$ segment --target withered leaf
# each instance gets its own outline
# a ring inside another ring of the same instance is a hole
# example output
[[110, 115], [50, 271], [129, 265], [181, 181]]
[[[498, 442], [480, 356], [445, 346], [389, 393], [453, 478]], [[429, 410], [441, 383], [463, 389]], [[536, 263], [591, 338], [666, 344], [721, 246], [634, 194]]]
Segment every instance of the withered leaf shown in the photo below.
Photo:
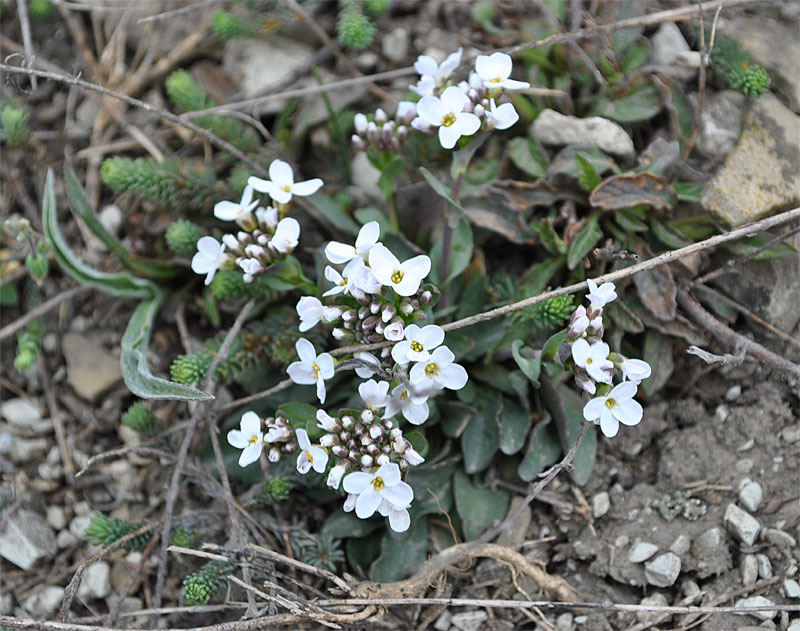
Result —
[[670, 270], [667, 266], [661, 266], [636, 273], [633, 277], [633, 281], [639, 296], [647, 309], [660, 320], [669, 321], [674, 319], [676, 315], [676, 299], [677, 289]]
[[664, 178], [646, 172], [637, 174], [629, 173], [611, 176], [603, 181], [590, 195], [590, 203], [594, 206], [609, 210], [613, 210], [633, 207], [642, 204], [646, 204], [658, 209], [672, 211], [675, 198], [674, 191]]

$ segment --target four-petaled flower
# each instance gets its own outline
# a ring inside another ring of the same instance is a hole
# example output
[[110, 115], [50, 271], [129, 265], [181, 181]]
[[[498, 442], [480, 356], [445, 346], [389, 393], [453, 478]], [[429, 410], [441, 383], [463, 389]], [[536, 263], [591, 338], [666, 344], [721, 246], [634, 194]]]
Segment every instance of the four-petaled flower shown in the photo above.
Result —
[[586, 296], [589, 300], [593, 310], [603, 307], [614, 300], [617, 296], [614, 284], [610, 282], [606, 282], [599, 286], [596, 283], [593, 279], [587, 279], [587, 284], [590, 292]]
[[474, 134], [480, 127], [480, 119], [474, 114], [463, 111], [471, 101], [458, 86], [449, 86], [440, 97], [430, 96], [423, 97], [417, 105], [417, 112], [419, 117], [431, 126], [439, 127], [438, 135], [442, 147], [446, 149], [452, 149], [460, 137]]
[[240, 202], [238, 203], [227, 201], [222, 201], [217, 203], [214, 208], [214, 215], [219, 219], [225, 221], [233, 221], [241, 217], [248, 215], [257, 204], [258, 200], [253, 201], [253, 187], [248, 184], [245, 188]]
[[[452, 53], [439, 65], [434, 58], [426, 55], [420, 55], [414, 65], [415, 71], [421, 75], [422, 81], [431, 81], [437, 86], [442, 85], [444, 82], [460, 64], [463, 49], [459, 48], [456, 52]], [[430, 80], [425, 78], [430, 76]]]
[[629, 359], [625, 358], [620, 367], [623, 374], [623, 379], [629, 380], [638, 385], [641, 381], [650, 377], [651, 373], [651, 367], [646, 361], [638, 359]]
[[596, 381], [603, 383], [610, 384], [612, 380], [613, 364], [608, 358], [610, 350], [607, 344], [603, 342], [596, 342], [591, 345], [583, 338], [578, 338], [572, 345], [572, 356], [576, 365], [586, 370], [590, 377]]
[[269, 243], [270, 247], [280, 254], [288, 254], [297, 246], [299, 237], [300, 229], [299, 223], [293, 217], [286, 217], [278, 223], [274, 234]]
[[298, 455], [296, 466], [299, 473], [305, 474], [312, 468], [318, 473], [324, 473], [328, 460], [328, 454], [321, 446], [312, 445], [305, 429], [297, 429], [296, 434], [300, 452]]
[[241, 418], [239, 430], [234, 429], [229, 431], [227, 435], [228, 443], [235, 448], [243, 450], [239, 458], [238, 463], [240, 467], [245, 467], [259, 459], [263, 445], [263, 439], [264, 437], [261, 426], [261, 420], [255, 412], [247, 411]]
[[320, 402], [324, 403], [326, 395], [324, 380], [334, 376], [334, 365], [333, 358], [327, 353], [316, 354], [313, 344], [304, 338], [299, 338], [295, 345], [299, 360], [290, 364], [286, 371], [294, 383], [305, 385], [316, 384], [316, 393]]
[[497, 106], [493, 97], [490, 101], [490, 110], [485, 113], [491, 127], [500, 130], [504, 130], [510, 128], [519, 120], [519, 116], [512, 103], [505, 103]]
[[416, 293], [422, 281], [431, 270], [431, 259], [425, 255], [418, 255], [402, 263], [383, 244], [377, 244], [370, 249], [369, 256], [370, 267], [375, 277], [382, 285], [389, 286], [400, 296], [410, 296]]
[[434, 388], [438, 389], [445, 388], [456, 390], [463, 388], [466, 384], [468, 377], [465, 369], [461, 365], [454, 363], [455, 356], [446, 345], [436, 348], [427, 360], [416, 363], [411, 369], [410, 376], [411, 385], [420, 389]]
[[327, 323], [331, 323], [341, 317], [342, 307], [325, 307], [318, 298], [310, 296], [303, 296], [297, 303], [296, 310], [301, 322], [299, 326], [299, 331], [304, 332], [312, 328], [321, 320]]
[[392, 349], [391, 354], [396, 363], [403, 365], [413, 361], [424, 361], [428, 359], [432, 350], [443, 343], [445, 335], [443, 329], [436, 325], [428, 325], [422, 328], [414, 324], [405, 327], [404, 334], [405, 340], [398, 342]]
[[204, 236], [198, 240], [197, 245], [198, 250], [193, 257], [191, 263], [191, 267], [194, 272], [198, 274], [206, 274], [205, 285], [210, 285], [217, 271], [227, 258], [225, 253], [226, 246], [210, 236]]
[[364, 519], [371, 517], [384, 500], [388, 502], [397, 509], [402, 509], [408, 506], [413, 499], [413, 490], [409, 485], [401, 481], [400, 467], [395, 463], [387, 463], [378, 468], [374, 473], [360, 471], [350, 473], [343, 479], [343, 487], [345, 492], [356, 495], [355, 509], [357, 517]]
[[642, 406], [633, 399], [637, 391], [637, 386], [631, 381], [625, 381], [614, 387], [607, 396], [600, 396], [592, 399], [584, 406], [583, 413], [585, 419], [599, 425], [603, 433], [606, 437], [612, 438], [618, 433], [619, 423], [633, 427], [641, 421], [643, 413]]
[[328, 243], [325, 249], [325, 255], [331, 263], [338, 264], [343, 264], [348, 262], [357, 257], [361, 257], [366, 262], [370, 249], [378, 243], [378, 239], [380, 235], [380, 227], [377, 221], [370, 221], [361, 227], [355, 242], [355, 247], [343, 243], [332, 241]]
[[273, 201], [284, 204], [290, 202], [293, 195], [302, 196], [308, 196], [316, 193], [323, 184], [322, 180], [318, 178], [300, 182], [294, 182], [293, 168], [287, 162], [280, 160], [274, 160], [268, 169], [270, 180], [261, 179], [254, 176], [249, 177], [248, 184], [257, 191], [269, 194]]
[[359, 385], [358, 390], [359, 394], [366, 405], [369, 409], [374, 411], [385, 407], [389, 401], [389, 395], [388, 395], [390, 384], [384, 381], [376, 382], [373, 378]]
[[530, 83], [509, 79], [512, 69], [512, 61], [510, 56], [504, 53], [496, 52], [489, 56], [481, 55], [477, 57], [475, 69], [480, 78], [483, 79], [488, 88], [501, 88], [509, 90], [515, 90], [524, 89], [530, 87]]
[[385, 409], [384, 414], [384, 418], [391, 418], [400, 411], [406, 420], [415, 425], [420, 425], [426, 421], [429, 415], [429, 408], [427, 402], [428, 392], [420, 392], [413, 388], [401, 383], [392, 390], [392, 396]]

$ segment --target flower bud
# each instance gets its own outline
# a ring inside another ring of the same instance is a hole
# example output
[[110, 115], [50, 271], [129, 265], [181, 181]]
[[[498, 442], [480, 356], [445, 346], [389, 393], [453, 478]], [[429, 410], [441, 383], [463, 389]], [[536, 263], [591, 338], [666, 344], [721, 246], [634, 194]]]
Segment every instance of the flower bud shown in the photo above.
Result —
[[355, 424], [355, 421], [353, 417], [348, 415], [346, 415], [341, 418], [341, 423], [343, 428], [347, 430], [352, 430]]
[[387, 304], [382, 311], [381, 318], [383, 322], [387, 323], [393, 319], [396, 315], [396, 309], [393, 304]]
[[351, 145], [354, 151], [366, 151], [366, 145], [361, 137], [355, 134], [351, 135]]
[[394, 129], [392, 124], [387, 122], [383, 126], [381, 130], [381, 137], [383, 142], [387, 144], [391, 144], [394, 138]]
[[394, 441], [398, 440], [403, 438], [403, 433], [401, 429], [396, 427], [395, 427], [390, 430], [389, 434], [391, 439]]
[[375, 120], [377, 124], [382, 125], [388, 121], [388, 117], [386, 113], [382, 108], [378, 108], [375, 112]]
[[357, 314], [354, 309], [350, 309], [343, 312], [341, 318], [346, 323], [352, 322], [357, 318]]
[[416, 466], [424, 462], [424, 458], [410, 446], [410, 443], [409, 443], [403, 456], [405, 460], [412, 466]]
[[365, 454], [360, 457], [360, 463], [362, 467], [367, 468], [371, 467], [373, 464], [374, 460], [372, 456], [368, 454]]
[[349, 463], [345, 461], [339, 463], [332, 468], [327, 478], [326, 482], [327, 486], [337, 490], [343, 476], [346, 474], [349, 469]]
[[388, 432], [392, 430], [394, 426], [393, 422], [392, 422], [391, 418], [384, 418], [386, 419], [382, 419], [381, 423], [384, 429]]
[[392, 448], [395, 453], [401, 456], [405, 453], [406, 449], [406, 441], [402, 439], [398, 439], [392, 443]]
[[374, 439], [379, 439], [384, 433], [383, 427], [379, 424], [375, 424], [369, 427], [369, 435]]
[[368, 125], [368, 120], [366, 116], [362, 113], [357, 113], [354, 118], [354, 125], [356, 133], [362, 135], [366, 133]]
[[351, 440], [352, 436], [351, 432], [344, 430], [343, 430], [339, 433], [339, 437], [342, 442], [347, 443]]
[[359, 320], [363, 320], [368, 316], [370, 312], [368, 307], [366, 306], [365, 306], [358, 309], [358, 318]]
[[369, 433], [366, 432], [361, 435], [360, 440], [361, 446], [365, 447], [371, 444], [375, 444]]
[[431, 291], [426, 290], [421, 293], [419, 297], [419, 301], [420, 305], [425, 306], [429, 305], [433, 299], [433, 295]]
[[261, 234], [256, 237], [256, 241], [259, 245], [264, 246], [268, 245], [268, 244], [270, 240], [267, 234]]
[[391, 454], [392, 449], [390, 444], [385, 444], [381, 446], [381, 450], [384, 454], [388, 455]]
[[354, 449], [351, 449], [348, 454], [348, 458], [354, 462], [358, 462], [360, 458], [360, 453]]
[[339, 439], [338, 435], [333, 434], [324, 434], [320, 439], [320, 445], [323, 447], [331, 447], [339, 443]]
[[278, 462], [280, 459], [280, 451], [274, 447], [269, 450], [268, 454], [268, 458], [269, 462], [274, 463]]
[[336, 457], [343, 458], [347, 457], [348, 453], [348, 449], [343, 445], [336, 445], [331, 448], [331, 451]]
[[410, 122], [411, 127], [423, 133], [427, 134], [431, 133], [431, 126], [421, 118], [418, 116]]
[[361, 436], [365, 431], [365, 426], [361, 423], [360, 422], [355, 424], [353, 428], [353, 434], [356, 436]]
[[404, 326], [403, 322], [399, 317], [395, 317], [386, 327], [383, 333], [384, 336], [387, 340], [397, 342], [403, 339], [404, 335]]
[[401, 459], [398, 463], [399, 468], [404, 472], [408, 470], [410, 467], [409, 463], [404, 459]]
[[354, 510], [356, 501], [358, 496], [354, 494], [348, 494], [348, 495], [344, 503], [343, 508], [344, 512], [351, 512]]
[[374, 414], [370, 409], [366, 409], [362, 411], [360, 418], [362, 422], [366, 424], [367, 423], [371, 423], [374, 419]]
[[332, 336], [338, 341], [340, 341], [345, 338], [346, 334], [345, 330], [337, 327], [332, 330]]
[[367, 453], [368, 453], [374, 457], [375, 456], [379, 453], [379, 449], [377, 445], [374, 443], [372, 443], [366, 446], [366, 448]]
[[473, 113], [480, 118], [483, 118], [485, 114], [485, 110], [483, 106], [479, 104], [476, 104], [474, 108]]
[[402, 123], [409, 123], [416, 115], [416, 104], [409, 101], [402, 101], [398, 103], [396, 114], [396, 119]]
[[398, 140], [402, 142], [406, 140], [408, 136], [408, 129], [406, 125], [402, 125], [397, 128], [396, 136]]
[[376, 463], [380, 466], [387, 464], [390, 462], [390, 457], [386, 454], [380, 454], [376, 459]]
[[361, 322], [362, 330], [367, 332], [372, 330], [376, 328], [379, 323], [380, 322], [376, 316], [369, 316]]
[[401, 313], [407, 316], [411, 315], [413, 313], [414, 309], [408, 300], [406, 300], [401, 303], [400, 308]]
[[379, 137], [379, 131], [377, 125], [373, 122], [369, 122], [367, 127], [366, 134], [367, 139], [371, 142], [376, 142]]
[[467, 96], [471, 103], [475, 103], [482, 107], [484, 106], [480, 102], [481, 98], [477, 90], [473, 87], [467, 91]]

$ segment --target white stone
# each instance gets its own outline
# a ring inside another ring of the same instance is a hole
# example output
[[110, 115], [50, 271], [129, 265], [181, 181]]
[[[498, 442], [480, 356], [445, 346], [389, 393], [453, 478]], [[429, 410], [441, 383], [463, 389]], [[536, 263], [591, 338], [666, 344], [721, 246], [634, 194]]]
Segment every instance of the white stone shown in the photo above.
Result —
[[35, 619], [50, 619], [57, 612], [63, 600], [65, 588], [56, 586], [45, 586], [44, 588], [36, 592], [26, 599], [22, 605], [23, 609], [32, 615]]
[[784, 548], [795, 548], [797, 544], [795, 538], [789, 534], [777, 528], [765, 528], [762, 534], [762, 539], [773, 545]]
[[800, 631], [800, 618], [797, 618], [791, 622], [787, 630], [788, 631]]
[[607, 514], [610, 508], [610, 498], [608, 493], [604, 491], [595, 495], [592, 499], [592, 512], [594, 518], [599, 518]]
[[668, 587], [674, 584], [680, 574], [681, 564], [681, 558], [671, 552], [667, 553], [660, 555], [645, 565], [645, 576], [649, 584], [659, 587]]
[[58, 534], [56, 538], [56, 542], [59, 549], [68, 549], [80, 543], [81, 539], [72, 534], [69, 530], [61, 530]]
[[746, 509], [751, 512], [757, 511], [761, 503], [763, 496], [763, 491], [761, 485], [757, 482], [752, 481], [744, 485], [743, 485], [739, 492], [739, 503]]
[[61, 506], [55, 505], [50, 505], [46, 511], [46, 517], [48, 525], [56, 531], [59, 531], [66, 527], [67, 523], [66, 518], [65, 511]]
[[[753, 597], [747, 598], [737, 600], [734, 605], [736, 608], [759, 607], [764, 607], [774, 605], [773, 602], [762, 596], [757, 596]], [[777, 610], [762, 610], [745, 613], [738, 613], [735, 615], [751, 615], [761, 620], [772, 620], [777, 614]]]
[[792, 579], [788, 579], [783, 582], [783, 586], [784, 592], [787, 598], [800, 598], [800, 585], [796, 580]]
[[740, 567], [743, 585], [748, 586], [754, 584], [758, 577], [758, 563], [754, 554], [743, 555]]
[[377, 184], [382, 172], [374, 167], [368, 158], [365, 152], [359, 151], [354, 156], [351, 162], [351, 167], [354, 185], [362, 190], [369, 198], [377, 200], [382, 199], [380, 190]]
[[87, 567], [83, 574], [81, 583], [77, 593], [78, 597], [84, 599], [99, 599], [107, 597], [111, 590], [111, 584], [110, 577], [111, 569], [109, 564], [103, 560]]
[[[226, 72], [240, 87], [245, 98], [251, 98], [262, 92], [277, 88], [285, 89], [287, 79], [296, 71], [306, 66], [316, 50], [295, 40], [273, 34], [267, 39], [233, 39], [226, 42], [223, 54], [223, 67]], [[277, 102], [271, 102], [269, 107], [261, 109], [262, 113], [272, 111]]]
[[652, 557], [658, 550], [658, 546], [648, 542], [639, 542], [630, 547], [628, 559], [631, 563], [640, 563], [645, 561]]
[[630, 157], [634, 155], [634, 148], [633, 141], [621, 126], [614, 122], [601, 117], [580, 118], [572, 116], [567, 116], [550, 109], [544, 109], [533, 123], [533, 133], [543, 144], [559, 146], [577, 144], [596, 147], [613, 154], [625, 157]]
[[9, 455], [11, 460], [19, 464], [27, 464], [41, 459], [46, 452], [49, 446], [49, 441], [44, 438], [36, 438], [28, 439], [18, 438], [12, 441]]
[[674, 541], [670, 547], [670, 551], [674, 553], [679, 556], [683, 556], [687, 552], [689, 551], [691, 545], [691, 541], [690, 537], [684, 534], [680, 534]]
[[573, 614], [569, 612], [566, 612], [561, 614], [556, 617], [556, 622], [555, 626], [557, 631], [573, 631], [575, 627]]
[[437, 619], [433, 626], [438, 631], [449, 631], [451, 626], [452, 614], [447, 608]]
[[459, 613], [454, 615], [451, 620], [452, 625], [461, 631], [480, 631], [483, 627], [483, 623], [488, 619], [488, 615], [485, 611], [481, 610], [479, 611], [475, 611]]
[[26, 399], [18, 398], [14, 398], [3, 402], [0, 406], [0, 415], [8, 422], [12, 425], [25, 428], [30, 428], [35, 426], [37, 421], [42, 420], [42, 414], [38, 408]]
[[37, 468], [38, 476], [44, 480], [57, 480], [61, 478], [63, 474], [63, 467], [59, 464], [42, 463]]
[[402, 27], [398, 27], [382, 37], [382, 55], [392, 61], [400, 61], [405, 59], [408, 53], [409, 39], [409, 34], [407, 29]]
[[730, 504], [725, 511], [724, 522], [732, 535], [747, 546], [753, 546], [761, 527], [759, 521], [751, 515], [734, 504]]
[[735, 384], [729, 388], [726, 392], [725, 396], [725, 400], [729, 402], [733, 402], [737, 400], [741, 394], [742, 388], [740, 384]]
[[79, 333], [68, 333], [63, 338], [62, 347], [67, 366], [67, 380], [79, 396], [87, 400], [92, 400], [120, 380], [122, 376], [119, 359], [114, 357], [104, 349], [95, 344]]
[[773, 573], [772, 566], [770, 559], [764, 553], [759, 553], [755, 555], [756, 557], [759, 577], [763, 579], [769, 579], [773, 577]]
[[91, 521], [91, 515], [78, 515], [71, 520], [69, 527], [69, 531], [75, 536], [82, 540], [85, 536], [86, 530], [89, 526]]
[[700, 51], [688, 51], [680, 53], [676, 56], [675, 63], [680, 66], [693, 69], [698, 69], [701, 67], [702, 57]]
[[[668, 601], [665, 595], [659, 592], [656, 592], [640, 601], [640, 605], [647, 607], [655, 607], [659, 608], [668, 606]], [[659, 611], [640, 611], [636, 613], [637, 619], [643, 622], [646, 621], [660, 619], [663, 614]]]
[[6, 559], [24, 570], [31, 570], [40, 559], [53, 557], [57, 550], [54, 533], [43, 518], [35, 512], [25, 509], [19, 509], [10, 516], [6, 522], [4, 529], [0, 533], [0, 556]]
[[99, 221], [111, 234], [119, 235], [123, 222], [123, 214], [121, 209], [117, 205], [111, 204], [104, 207], [99, 214]]
[[651, 60], [653, 64], [668, 66], [674, 64], [679, 54], [690, 51], [690, 49], [679, 28], [673, 22], [666, 22], [661, 25], [656, 33], [652, 36], [651, 40], [653, 47], [651, 54]]
[[784, 441], [788, 443], [800, 442], [800, 425], [797, 425], [793, 427], [788, 427], [783, 430], [781, 435]]

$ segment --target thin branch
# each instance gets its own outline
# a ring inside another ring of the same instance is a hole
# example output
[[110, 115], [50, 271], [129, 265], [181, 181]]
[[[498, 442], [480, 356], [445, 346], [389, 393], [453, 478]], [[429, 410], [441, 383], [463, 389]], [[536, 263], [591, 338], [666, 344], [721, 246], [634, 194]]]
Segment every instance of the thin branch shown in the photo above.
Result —
[[220, 407], [218, 411], [219, 415], [222, 416], [234, 409], [243, 405], [265, 398], [292, 386], [294, 382], [289, 378], [288, 378], [263, 391], [233, 401]]
[[1, 341], [28, 325], [32, 321], [60, 305], [60, 303], [73, 297], [90, 289], [89, 287], [83, 286], [78, 286], [65, 291], [51, 298], [37, 307], [31, 310], [13, 322], [0, 329], [0, 341]]
[[730, 355], [732, 354], [718, 355], [714, 354], [692, 344], [686, 351], [687, 354], [695, 355], [708, 364], [720, 363], [727, 365], [740, 365], [744, 360], [744, 355]]
[[[35, 56], [33, 47], [28, 9], [28, 0], [17, 0], [17, 12], [19, 19], [22, 36], [24, 53], [27, 58], [32, 61]], [[36, 76], [31, 76], [31, 86], [35, 91], [38, 87]]]
[[141, 24], [170, 18], [190, 12], [194, 11], [197, 9], [225, 2], [227, 0], [195, 0], [194, 3], [188, 6], [137, 19], [137, 24]]

